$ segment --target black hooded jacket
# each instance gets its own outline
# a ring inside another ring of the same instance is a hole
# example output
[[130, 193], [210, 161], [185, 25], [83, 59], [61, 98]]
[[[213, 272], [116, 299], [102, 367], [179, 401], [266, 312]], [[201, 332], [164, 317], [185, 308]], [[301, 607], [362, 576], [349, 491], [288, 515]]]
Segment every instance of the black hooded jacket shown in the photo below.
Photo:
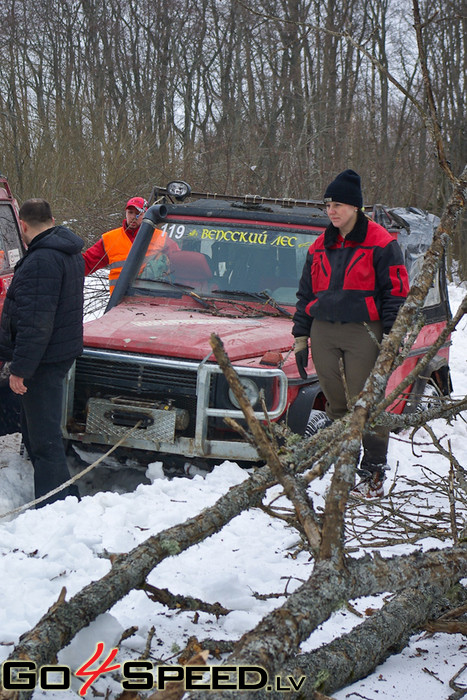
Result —
[[83, 298], [84, 262], [81, 253], [84, 241], [65, 226], [56, 226], [42, 232], [32, 240], [24, 257], [16, 264], [13, 278], [7, 292], [0, 323], [0, 360], [11, 361], [11, 374], [27, 379], [32, 377], [40, 363], [49, 363], [74, 359], [81, 354], [83, 347]]

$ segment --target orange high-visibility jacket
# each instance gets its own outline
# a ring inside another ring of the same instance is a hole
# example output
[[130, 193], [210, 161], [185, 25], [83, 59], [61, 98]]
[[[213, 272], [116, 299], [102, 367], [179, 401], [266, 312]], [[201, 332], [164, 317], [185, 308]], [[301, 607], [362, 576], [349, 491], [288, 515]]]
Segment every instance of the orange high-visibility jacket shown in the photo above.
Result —
[[[109, 289], [111, 295], [115, 285], [132, 245], [132, 242], [121, 226], [119, 228], [111, 230], [103, 234], [102, 237], [104, 248], [109, 261]], [[164, 232], [159, 229], [155, 229], [151, 242], [148, 247], [147, 256], [154, 255], [161, 252], [165, 243], [165, 237]]]

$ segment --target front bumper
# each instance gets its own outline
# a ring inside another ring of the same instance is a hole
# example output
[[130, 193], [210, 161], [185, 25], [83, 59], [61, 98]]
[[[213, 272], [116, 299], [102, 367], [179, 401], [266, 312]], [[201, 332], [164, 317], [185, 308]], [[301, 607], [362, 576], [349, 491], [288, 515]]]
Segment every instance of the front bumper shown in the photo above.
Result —
[[[129, 354], [88, 348], [70, 371], [65, 384], [62, 429], [65, 438], [78, 443], [113, 446], [119, 443], [124, 447], [164, 454], [170, 454], [196, 458], [255, 461], [259, 458], [255, 448], [231, 432], [223, 431], [227, 439], [213, 439], [208, 437], [210, 420], [228, 417], [238, 420], [245, 419], [241, 410], [216, 406], [213, 384], [216, 375], [223, 374], [218, 365], [206, 360], [195, 362]], [[274, 405], [268, 409], [268, 419], [275, 420], [285, 413], [287, 405], [288, 378], [281, 369], [235, 366], [238, 376], [264, 381], [274, 381], [276, 386]], [[181, 391], [187, 399], [185, 408], [176, 398]], [[81, 401], [81, 420], [76, 420], [77, 405]], [[184, 428], [189, 422], [192, 426], [191, 435], [186, 435]], [[260, 420], [265, 418], [263, 411], [255, 411], [255, 416]], [[93, 396], [93, 386], [99, 387]], [[88, 374], [84, 379], [83, 366]], [[95, 367], [99, 372], [92, 376]]]

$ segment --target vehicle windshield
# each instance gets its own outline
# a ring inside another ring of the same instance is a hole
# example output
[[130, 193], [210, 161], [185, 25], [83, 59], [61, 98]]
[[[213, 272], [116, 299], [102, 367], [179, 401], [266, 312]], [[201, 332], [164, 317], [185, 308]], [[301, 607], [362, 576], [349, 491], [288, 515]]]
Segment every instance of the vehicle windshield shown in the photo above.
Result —
[[308, 248], [322, 230], [275, 225], [260, 226], [250, 222], [227, 223], [170, 221], [161, 224], [162, 236], [156, 231], [149, 245], [144, 264], [133, 284], [134, 291], [145, 290], [153, 293], [170, 288], [180, 291], [180, 285], [189, 291], [205, 296], [218, 296], [227, 297], [229, 293], [251, 295], [264, 292], [279, 304], [295, 305], [298, 286]]

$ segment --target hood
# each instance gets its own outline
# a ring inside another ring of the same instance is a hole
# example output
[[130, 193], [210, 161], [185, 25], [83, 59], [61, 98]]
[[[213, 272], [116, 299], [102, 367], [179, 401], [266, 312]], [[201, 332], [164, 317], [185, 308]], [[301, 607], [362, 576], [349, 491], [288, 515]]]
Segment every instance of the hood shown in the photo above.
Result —
[[84, 323], [84, 347], [94, 347], [118, 351], [149, 354], [165, 357], [200, 360], [204, 359], [212, 350], [209, 342], [212, 332], [219, 336], [231, 361], [236, 362], [250, 358], [261, 357], [267, 350], [289, 351], [293, 344], [292, 329], [292, 320], [285, 317], [228, 318], [204, 313], [186, 305], [182, 308], [168, 304], [150, 306], [136, 302], [125, 301], [105, 314], [101, 318]]
[[28, 250], [32, 250], [40, 248], [50, 248], [71, 255], [78, 253], [82, 250], [84, 243], [82, 239], [65, 226], [56, 226], [42, 232], [33, 239], [29, 245]]

